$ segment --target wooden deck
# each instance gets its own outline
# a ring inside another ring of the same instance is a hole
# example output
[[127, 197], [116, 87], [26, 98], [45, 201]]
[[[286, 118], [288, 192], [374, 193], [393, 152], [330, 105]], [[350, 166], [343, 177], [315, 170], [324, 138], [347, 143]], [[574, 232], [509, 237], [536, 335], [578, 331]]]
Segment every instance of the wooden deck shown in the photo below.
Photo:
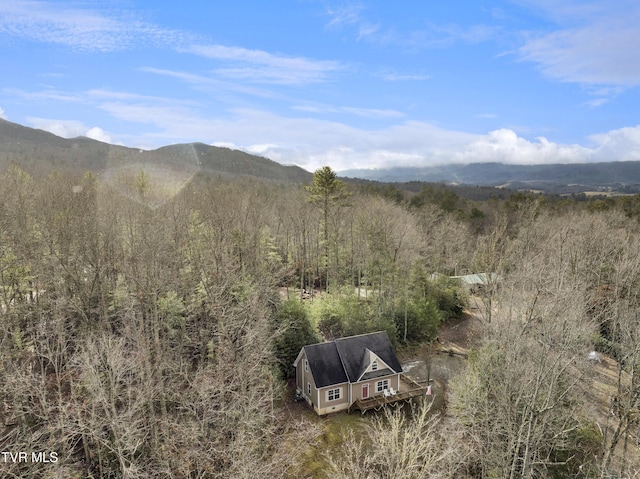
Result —
[[379, 410], [389, 405], [396, 406], [403, 401], [409, 401], [413, 399], [424, 395], [426, 388], [401, 373], [400, 380], [400, 387], [396, 394], [391, 396], [385, 396], [381, 394], [363, 400], [359, 399], [354, 402], [349, 408], [349, 412], [359, 410], [362, 414], [371, 409]]

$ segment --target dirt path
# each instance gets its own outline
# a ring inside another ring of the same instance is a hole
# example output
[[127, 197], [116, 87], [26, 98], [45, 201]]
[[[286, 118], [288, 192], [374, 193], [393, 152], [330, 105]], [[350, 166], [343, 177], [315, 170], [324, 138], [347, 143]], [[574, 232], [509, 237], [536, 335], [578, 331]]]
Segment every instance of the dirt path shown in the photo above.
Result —
[[439, 335], [440, 343], [445, 346], [451, 345], [467, 351], [480, 344], [482, 336], [482, 326], [480, 318], [477, 312], [473, 310], [468, 310], [459, 318], [452, 318], [443, 324], [440, 330]]

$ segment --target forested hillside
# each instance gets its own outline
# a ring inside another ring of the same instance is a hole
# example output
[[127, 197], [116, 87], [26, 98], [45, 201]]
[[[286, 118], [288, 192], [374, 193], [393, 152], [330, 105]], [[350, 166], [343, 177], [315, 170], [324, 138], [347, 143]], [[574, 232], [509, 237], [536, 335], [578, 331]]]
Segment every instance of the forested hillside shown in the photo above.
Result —
[[[358, 478], [417, 477], [607, 477], [606, 470], [630, 477], [637, 472], [640, 344], [639, 310], [640, 246], [633, 197], [627, 203], [554, 201], [528, 194], [477, 202], [427, 189], [412, 197], [396, 190], [342, 184], [328, 167], [317, 171], [306, 185], [243, 179], [196, 179], [168, 192], [155, 175], [127, 170], [105, 181], [92, 173], [34, 177], [15, 167], [0, 173], [0, 447], [4, 451], [56, 452], [56, 463], [1, 462], [2, 477], [176, 477], [180, 478], [331, 477]], [[323, 422], [308, 416], [292, 417], [287, 379], [300, 346], [313, 341], [386, 329], [400, 350], [435, 342], [439, 325], [468, 306], [469, 297], [460, 284], [446, 276], [473, 272], [496, 272], [475, 298], [481, 303], [482, 345], [470, 355], [466, 369], [452, 380], [441, 416], [422, 414], [367, 417], [362, 427], [340, 431], [344, 454], [328, 457], [323, 441]], [[616, 406], [606, 424], [589, 415], [584, 392], [590, 385], [589, 351], [596, 349], [618, 360]], [[309, 454], [323, 461], [324, 468], [305, 469]]]
[[282, 165], [266, 158], [231, 149], [198, 143], [175, 144], [152, 150], [145, 150], [109, 144], [85, 137], [63, 138], [42, 130], [26, 127], [0, 118], [0, 168], [6, 169], [12, 166], [17, 166], [35, 176], [43, 176], [55, 171], [64, 172], [91, 171], [97, 174], [103, 173], [110, 174], [115, 170], [127, 169], [133, 166], [144, 168], [163, 168], [170, 174], [190, 177], [199, 173], [222, 176], [226, 178], [245, 177], [256, 177], [278, 181], [305, 182], [310, 180], [311, 174], [299, 167]]
[[638, 193], [640, 186], [640, 161], [610, 161], [609, 162], [591, 163], [546, 164], [526, 165], [499, 163], [446, 164], [437, 166], [413, 167], [402, 167], [376, 170], [372, 169], [347, 170], [342, 172], [344, 176], [391, 182], [421, 181], [426, 182], [443, 182], [459, 184], [491, 186], [504, 186], [515, 189], [541, 190], [548, 193], [565, 194], [593, 191], [614, 191], [628, 193]]

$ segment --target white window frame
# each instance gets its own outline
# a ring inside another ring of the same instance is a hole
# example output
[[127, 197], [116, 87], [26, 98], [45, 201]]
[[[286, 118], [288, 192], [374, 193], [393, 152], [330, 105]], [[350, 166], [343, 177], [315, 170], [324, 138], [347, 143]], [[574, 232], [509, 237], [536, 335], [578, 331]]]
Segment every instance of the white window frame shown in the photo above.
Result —
[[307, 384], [307, 394], [310, 398], [311, 394], [311, 384], [309, 381]]
[[376, 382], [376, 392], [381, 393], [379, 392], [383, 392], [385, 389], [389, 389], [389, 381], [388, 379], [384, 379]]
[[309, 370], [309, 363], [307, 359], [305, 359], [304, 362], [304, 366], [305, 372], [308, 372]]
[[374, 360], [371, 365], [371, 371], [377, 371], [378, 369], [378, 361], [376, 360]]
[[327, 401], [333, 401], [340, 400], [341, 398], [341, 388], [336, 388], [332, 389], [328, 389], [326, 393]]

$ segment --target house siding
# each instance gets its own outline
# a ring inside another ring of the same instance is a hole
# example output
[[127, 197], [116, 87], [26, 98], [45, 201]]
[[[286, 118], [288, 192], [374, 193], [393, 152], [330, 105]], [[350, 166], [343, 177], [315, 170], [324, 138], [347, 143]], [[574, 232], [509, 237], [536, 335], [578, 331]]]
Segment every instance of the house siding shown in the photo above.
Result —
[[363, 399], [362, 394], [362, 386], [368, 383], [369, 387], [369, 397], [372, 397], [383, 394], [376, 391], [376, 382], [383, 380], [389, 380], [389, 387], [397, 391], [399, 390], [399, 374], [393, 373], [392, 375], [384, 376], [360, 382], [350, 384], [351, 390], [351, 394], [352, 402]]
[[[334, 385], [319, 389], [319, 406], [314, 408], [319, 415], [328, 414], [326, 413], [336, 412], [348, 409], [349, 405], [349, 383], [344, 383], [340, 384]], [[327, 400], [327, 392], [333, 389], [340, 389], [340, 399], [331, 401]]]
[[[310, 405], [316, 408], [318, 407], [317, 400], [317, 389], [310, 368], [309, 368], [308, 372], [305, 368], [307, 357], [304, 352], [301, 356], [296, 368], [296, 379], [297, 387], [302, 391], [302, 395]], [[308, 384], [311, 384], [311, 393], [308, 392]]]

